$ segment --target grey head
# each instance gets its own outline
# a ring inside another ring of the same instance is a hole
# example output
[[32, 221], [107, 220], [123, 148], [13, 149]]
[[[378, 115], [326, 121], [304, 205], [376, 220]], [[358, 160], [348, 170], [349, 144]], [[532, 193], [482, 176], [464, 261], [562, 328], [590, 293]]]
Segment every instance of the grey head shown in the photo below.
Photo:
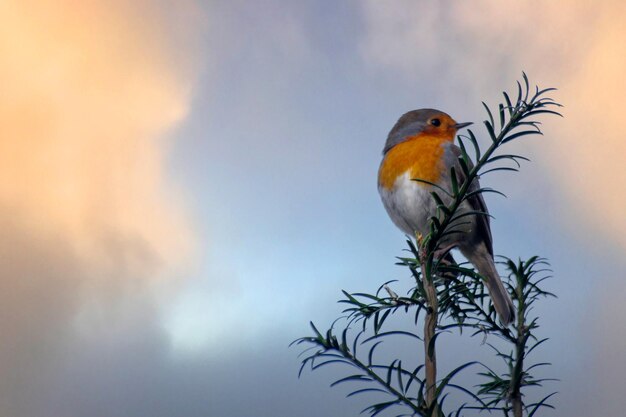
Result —
[[395, 146], [411, 137], [419, 134], [423, 132], [454, 137], [458, 129], [467, 126], [472, 123], [458, 123], [446, 113], [439, 110], [428, 108], [409, 111], [401, 116], [389, 133], [382, 154], [386, 153]]

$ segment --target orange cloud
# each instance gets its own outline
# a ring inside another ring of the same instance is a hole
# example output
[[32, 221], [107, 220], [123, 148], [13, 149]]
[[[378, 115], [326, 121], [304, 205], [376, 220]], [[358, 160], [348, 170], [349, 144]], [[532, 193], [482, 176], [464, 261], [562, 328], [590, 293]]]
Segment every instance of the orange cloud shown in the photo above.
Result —
[[38, 233], [62, 235], [80, 255], [105, 261], [111, 238], [145, 242], [146, 254], [167, 263], [188, 252], [192, 239], [178, 192], [167, 180], [164, 171], [165, 134], [186, 115], [189, 101], [189, 63], [180, 63], [171, 40], [172, 34], [162, 28], [163, 22], [154, 15], [126, 2], [12, 1], [0, 3], [0, 79], [2, 83], [0, 98], [0, 163], [4, 169], [0, 181], [0, 204], [15, 210], [24, 224]]
[[[0, 167], [0, 251], [3, 260], [0, 275], [0, 371], [6, 377], [0, 384], [0, 415], [41, 415], [30, 397], [44, 381], [55, 387], [55, 362], [83, 329], [89, 329], [98, 341], [124, 339], [119, 329], [135, 322], [131, 317], [154, 314], [148, 294], [155, 277], [172, 276], [185, 267], [195, 243], [180, 191], [168, 180], [165, 164], [168, 132], [187, 115], [195, 66], [188, 58], [187, 41], [197, 35], [198, 21], [192, 19], [186, 2], [178, 2], [175, 10], [159, 10], [143, 2], [101, 1], [0, 1]], [[155, 325], [154, 316], [141, 321], [140, 330]]]

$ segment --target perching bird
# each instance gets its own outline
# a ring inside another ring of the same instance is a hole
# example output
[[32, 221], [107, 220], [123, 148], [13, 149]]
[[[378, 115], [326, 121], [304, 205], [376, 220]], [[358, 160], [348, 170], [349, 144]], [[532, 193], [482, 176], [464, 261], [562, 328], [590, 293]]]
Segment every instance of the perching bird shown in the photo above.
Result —
[[[426, 236], [429, 232], [429, 218], [435, 215], [437, 206], [431, 195], [431, 191], [437, 191], [436, 187], [413, 179], [419, 179], [436, 184], [452, 194], [450, 171], [454, 165], [459, 185], [463, 182], [463, 171], [459, 165], [460, 148], [453, 143], [458, 129], [465, 127], [472, 123], [458, 123], [445, 113], [434, 109], [421, 109], [408, 112], [401, 117], [389, 133], [383, 152], [383, 159], [379, 168], [378, 187], [385, 209], [396, 226], [411, 236], [421, 235]], [[492, 240], [488, 215], [467, 215], [461, 223], [466, 223], [454, 228], [462, 232], [449, 235], [442, 243], [442, 253], [453, 247], [458, 248], [484, 278], [496, 311], [504, 325], [510, 324], [516, 315], [512, 301], [501, 280], [494, 264]], [[473, 211], [487, 213], [487, 208], [481, 193], [476, 193], [460, 205], [459, 213]], [[438, 192], [445, 204], [450, 204], [450, 198], [443, 193]], [[477, 178], [472, 184], [470, 191], [479, 189]]]

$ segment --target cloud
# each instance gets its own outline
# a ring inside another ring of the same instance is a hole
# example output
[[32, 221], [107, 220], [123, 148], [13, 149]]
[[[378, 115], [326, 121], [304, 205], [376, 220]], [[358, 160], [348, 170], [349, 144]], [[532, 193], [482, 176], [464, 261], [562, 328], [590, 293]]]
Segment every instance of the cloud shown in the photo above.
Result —
[[71, 342], [82, 338], [114, 341], [126, 337], [125, 323], [134, 316], [144, 317], [144, 328], [155, 320], [145, 318], [145, 312], [154, 310], [153, 284], [180, 274], [189, 265], [195, 242], [181, 190], [166, 177], [167, 134], [187, 115], [196, 63], [186, 57], [190, 39], [197, 35], [198, 21], [190, 3], [183, 2], [175, 11], [151, 6], [145, 2], [129, 2], [11, 1], [0, 3], [0, 162], [3, 168], [0, 178], [0, 217], [3, 231], [0, 241], [3, 262], [0, 297], [0, 370], [5, 377], [0, 388], [0, 415], [38, 415], [32, 396], [43, 393], [41, 385], [66, 357]]
[[598, 29], [590, 34], [589, 47], [578, 61], [578, 65], [572, 65], [572, 74], [565, 77], [562, 95], [567, 106], [564, 110], [567, 119], [561, 128], [552, 132], [555, 140], [548, 141], [551, 159], [556, 162], [555, 169], [550, 170], [558, 177], [558, 184], [568, 194], [569, 206], [574, 218], [591, 227], [590, 231], [602, 231], [626, 251], [626, 218], [623, 211], [626, 204], [626, 188], [622, 185], [626, 174], [626, 165], [623, 158], [626, 153], [626, 125], [623, 121], [623, 115], [626, 110], [623, 99], [626, 83], [623, 76], [626, 71], [626, 59], [621, 51], [626, 40], [626, 33], [622, 24], [626, 9], [621, 5], [622, 14], [607, 11], [598, 22]]
[[543, 2], [540, 14], [533, 5], [522, 3], [511, 3], [495, 7], [489, 2], [449, 2], [433, 5], [408, 1], [395, 2], [393, 6], [375, 1], [366, 1], [362, 10], [366, 28], [360, 47], [361, 54], [373, 68], [396, 77], [401, 74], [407, 81], [425, 80], [437, 90], [437, 94], [458, 99], [466, 94], [485, 96], [485, 87], [491, 87], [499, 81], [510, 82], [511, 70], [516, 77], [523, 68], [533, 74], [547, 65], [568, 69], [563, 59], [571, 55], [572, 51], [583, 49], [586, 42], [577, 42], [582, 36], [574, 30], [578, 27], [579, 16], [585, 15], [591, 28], [595, 25], [597, 8], [576, 4], [568, 4], [565, 8], [561, 2]]
[[566, 121], [550, 120], [543, 151], [534, 156], [540, 165], [539, 173], [555, 178], [553, 185], [562, 192], [562, 209], [569, 214], [561, 217], [574, 229], [599, 230], [626, 249], [626, 221], [622, 209], [626, 203], [626, 189], [620, 184], [626, 173], [622, 159], [626, 126], [620, 119], [625, 110], [621, 94], [624, 89], [623, 73], [626, 66], [621, 47], [626, 39], [626, 32], [620, 23], [626, 13], [626, 7], [619, 1], [606, 2], [601, 5], [566, 2], [542, 2], [540, 13], [535, 4], [511, 3], [495, 7], [487, 2], [462, 2], [415, 6], [415, 2], [394, 3], [393, 7], [381, 2], [371, 1], [365, 3], [363, 13], [366, 29], [360, 48], [363, 57], [372, 71], [404, 77], [409, 87], [416, 80], [428, 80], [426, 89], [442, 103], [447, 103], [455, 113], [468, 113], [467, 107], [486, 99], [495, 99], [501, 86], [508, 86], [525, 69], [533, 80], [543, 85], [560, 87], [555, 97], [565, 104]]
[[131, 22], [119, 22], [115, 12], [100, 5], [62, 8], [55, 2], [43, 2], [32, 8], [25, 3], [5, 4], [3, 8], [1, 77], [4, 81], [0, 110], [2, 130], [2, 164], [6, 171], [0, 180], [0, 195], [5, 205], [12, 207], [26, 217], [30, 228], [49, 233], [62, 232], [81, 256], [103, 259], [109, 250], [104, 242], [110, 239], [113, 247], [117, 232], [151, 243], [155, 257], [165, 258], [180, 252], [176, 247], [187, 243], [189, 237], [179, 235], [185, 229], [175, 189], [168, 190], [169, 196], [163, 195], [163, 134], [186, 114], [190, 86], [156, 46], [163, 40], [153, 28], [133, 27]]
[[[567, 352], [578, 356], [578, 366], [572, 370], [570, 362], [558, 369], [565, 375], [559, 409], [583, 414], [587, 404], [578, 398], [599, 398], [593, 413], [607, 415], [619, 414], [621, 401], [618, 390], [625, 364], [621, 356], [626, 340], [620, 320], [625, 309], [612, 294], [623, 294], [623, 276], [611, 272], [611, 266], [623, 267], [622, 255], [626, 248], [626, 188], [623, 184], [626, 173], [624, 161], [626, 126], [623, 122], [626, 61], [624, 57], [626, 4], [616, 1], [590, 4], [560, 1], [533, 3], [520, 2], [494, 5], [487, 2], [444, 2], [435, 6], [410, 2], [389, 4], [369, 0], [362, 9], [366, 28], [360, 52], [369, 69], [382, 77], [391, 76], [402, 79], [408, 90], [419, 80], [429, 80], [414, 99], [418, 104], [425, 95], [440, 100], [433, 105], [447, 105], [454, 114], [466, 114], [482, 100], [493, 103], [500, 88], [509, 86], [525, 69], [535, 83], [560, 88], [553, 96], [565, 104], [563, 120], [551, 119], [545, 125], [540, 145], [535, 141], [522, 145], [535, 163], [530, 172], [523, 172], [527, 181], [517, 187], [523, 194], [514, 198], [530, 203], [531, 209], [553, 234], [566, 230], [573, 238], [567, 243], [561, 235], [546, 239], [557, 244], [550, 250], [566, 264], [556, 265], [558, 282], [567, 303], [561, 310], [580, 309], [579, 303], [594, 305], [577, 317], [573, 314], [563, 328], [556, 329], [555, 335], [564, 330], [575, 342]], [[584, 258], [574, 258], [576, 244]], [[583, 375], [579, 372], [586, 366], [594, 371]], [[583, 295], [580, 288], [592, 289]], [[478, 111], [470, 116], [483, 117]]]

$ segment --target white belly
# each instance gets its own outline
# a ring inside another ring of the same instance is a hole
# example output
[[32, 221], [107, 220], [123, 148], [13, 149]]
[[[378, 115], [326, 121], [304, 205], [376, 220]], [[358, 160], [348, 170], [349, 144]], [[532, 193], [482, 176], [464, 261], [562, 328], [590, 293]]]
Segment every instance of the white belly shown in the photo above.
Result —
[[427, 185], [410, 179], [409, 171], [397, 178], [392, 188], [389, 189], [379, 186], [379, 191], [385, 208], [393, 222], [404, 232], [414, 238], [417, 232], [425, 236], [429, 231], [429, 218], [436, 214], [436, 206], [430, 193], [433, 188]]

